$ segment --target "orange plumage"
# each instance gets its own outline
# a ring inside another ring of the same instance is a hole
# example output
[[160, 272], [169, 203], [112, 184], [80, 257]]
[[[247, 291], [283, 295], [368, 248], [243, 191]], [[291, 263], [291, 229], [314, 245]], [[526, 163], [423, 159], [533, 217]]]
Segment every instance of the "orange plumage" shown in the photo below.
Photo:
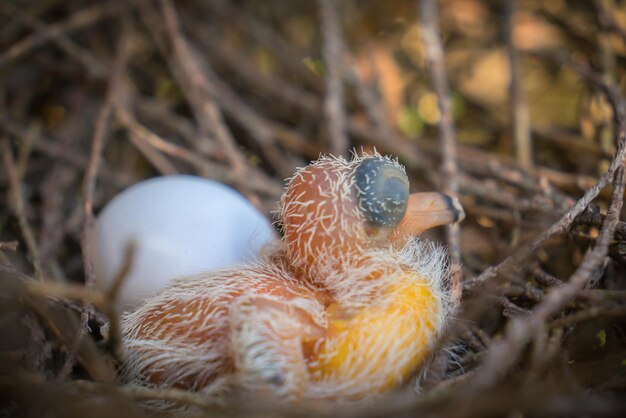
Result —
[[[444, 252], [436, 247], [413, 239], [413, 235], [429, 227], [459, 220], [463, 213], [457, 203], [444, 195], [424, 194], [429, 200], [408, 194], [408, 181], [403, 169], [396, 161], [377, 155], [369, 155], [349, 161], [327, 156], [298, 171], [290, 180], [280, 205], [279, 218], [284, 235], [281, 246], [258, 264], [182, 278], [134, 312], [125, 316], [122, 322], [124, 342], [130, 357], [123, 368], [126, 381], [149, 386], [186, 388], [216, 395], [229, 390], [268, 394], [284, 400], [306, 398], [357, 399], [386, 391], [401, 383], [424, 362], [449, 313], [450, 305], [445, 283], [448, 277]], [[419, 212], [420, 222], [406, 218]]]

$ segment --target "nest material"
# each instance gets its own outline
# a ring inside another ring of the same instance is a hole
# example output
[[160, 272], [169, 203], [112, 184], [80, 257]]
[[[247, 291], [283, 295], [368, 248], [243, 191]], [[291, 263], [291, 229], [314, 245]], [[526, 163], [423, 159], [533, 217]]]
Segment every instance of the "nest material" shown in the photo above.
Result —
[[[439, 2], [441, 20], [433, 0], [385, 2], [228, 2], [217, 0], [173, 4], [168, 0], [87, 4], [80, 2], [1, 3], [0, 32], [0, 123], [2, 162], [0, 184], [0, 411], [9, 416], [144, 416], [140, 401], [167, 402], [191, 406], [189, 412], [207, 416], [296, 415], [370, 416], [436, 415], [440, 416], [565, 415], [624, 415], [626, 298], [624, 224], [620, 219], [624, 190], [626, 106], [619, 87], [625, 82], [626, 31], [622, 23], [624, 1], [562, 2], [491, 2], [448, 0]], [[96, 211], [119, 190], [141, 179], [157, 174], [194, 173], [226, 182], [244, 193], [260, 208], [270, 211], [282, 192], [283, 179], [321, 153], [347, 154], [352, 147], [394, 155], [405, 165], [412, 187], [458, 194], [469, 216], [459, 230], [447, 233], [461, 306], [456, 320], [440, 343], [418, 398], [402, 389], [367, 405], [305, 404], [297, 408], [266, 404], [261, 400], [211, 399], [200, 393], [117, 386], [117, 361], [125, 356], [119, 345], [119, 321], [112, 303], [117, 289], [105, 294], [93, 290], [92, 251], [86, 239]], [[100, 327], [109, 320], [111, 325], [105, 340]]]

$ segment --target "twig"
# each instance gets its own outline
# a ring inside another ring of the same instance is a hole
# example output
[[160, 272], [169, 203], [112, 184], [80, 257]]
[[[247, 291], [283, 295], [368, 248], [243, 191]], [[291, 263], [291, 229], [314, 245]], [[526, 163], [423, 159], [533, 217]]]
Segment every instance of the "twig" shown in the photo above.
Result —
[[[591, 211], [587, 211], [582, 214], [576, 218], [575, 225], [587, 225], [595, 227], [601, 227], [604, 220], [605, 216], [600, 213]], [[616, 236], [618, 236], [626, 238], [626, 222], [620, 221], [616, 228]]]
[[238, 148], [237, 144], [224, 121], [219, 108], [215, 100], [216, 96], [215, 90], [203, 72], [197, 58], [181, 32], [176, 11], [172, 3], [167, 0], [161, 0], [161, 4], [166, 32], [173, 48], [172, 63], [179, 69], [175, 74], [184, 92], [192, 107], [199, 125], [203, 132], [216, 138], [224, 149], [235, 173], [244, 177], [247, 170], [247, 166], [244, 155]]
[[588, 190], [558, 221], [532, 241], [519, 249], [513, 254], [497, 265], [489, 268], [472, 281], [475, 283], [481, 282], [495, 278], [499, 274], [508, 270], [513, 267], [518, 265], [526, 259], [548, 239], [558, 234], [566, 232], [576, 219], [598, 195], [601, 189], [611, 182], [617, 170], [621, 165], [626, 155], [626, 148], [623, 143], [623, 135], [618, 145], [617, 153], [608, 170], [598, 181], [595, 185]]
[[505, 207], [512, 211], [532, 211], [553, 212], [555, 208], [551, 205], [545, 205], [539, 204], [535, 201], [519, 197], [511, 192], [495, 181], [490, 179], [481, 180], [465, 175], [460, 177], [458, 182], [462, 189], [470, 194], [475, 195]]
[[337, 156], [343, 155], [347, 152], [349, 144], [346, 134], [346, 114], [344, 102], [344, 89], [342, 77], [343, 67], [343, 45], [337, 7], [339, 3], [333, 0], [318, 0], [321, 16], [321, 29], [323, 37], [323, 55], [325, 66], [326, 94], [324, 102], [324, 110], [331, 142], [331, 152]]
[[347, 80], [356, 90], [356, 94], [360, 102], [364, 107], [371, 122], [375, 127], [379, 135], [385, 138], [391, 136], [392, 129], [388, 121], [387, 121], [384, 108], [375, 84], [371, 85], [366, 84], [353, 67], [348, 67], [346, 76]]
[[559, 286], [563, 284], [563, 282], [557, 278], [551, 275], [538, 266], [532, 269], [532, 273], [537, 282], [542, 285], [548, 287]]
[[106, 295], [100, 291], [86, 288], [84, 285], [58, 282], [48, 280], [43, 282], [33, 282], [28, 284], [27, 287], [28, 292], [34, 295], [52, 298], [62, 298], [76, 300], [80, 300], [90, 304], [96, 305], [97, 307], [102, 308], [106, 305], [107, 301]]
[[115, 115], [121, 125], [128, 129], [131, 135], [138, 140], [155, 149], [179, 159], [185, 161], [198, 168], [204, 164], [210, 165], [208, 161], [187, 149], [167, 141], [148, 129], [144, 126], [140, 124], [130, 112], [121, 106], [118, 106]]
[[592, 0], [593, 5], [596, 9], [600, 23], [605, 29], [614, 32], [620, 36], [625, 43], [626, 41], [626, 29], [616, 20], [614, 14], [604, 8], [601, 0]]
[[173, 402], [184, 405], [193, 405], [205, 409], [218, 409], [216, 401], [203, 394], [174, 388], [164, 389], [155, 389], [137, 386], [125, 386], [118, 389], [135, 400], [159, 400]]
[[40, 37], [44, 39], [49, 36], [51, 41], [55, 42], [61, 49], [78, 61], [87, 69], [92, 76], [103, 78], [107, 73], [107, 67], [102, 63], [89, 51], [81, 47], [75, 42], [68, 37], [64, 31], [60, 31], [54, 36], [50, 36], [51, 31], [48, 25], [35, 17], [25, 13], [9, 3], [5, 2], [0, 3], [0, 11], [20, 21], [24, 24], [32, 28], [40, 34]]
[[[95, 306], [107, 316], [109, 320], [109, 327], [107, 344], [117, 360], [123, 360], [123, 355], [121, 345], [121, 329], [119, 321], [119, 316], [116, 306], [116, 301], [120, 290], [132, 267], [133, 260], [136, 250], [136, 246], [134, 242], [130, 242], [124, 251], [124, 259], [119, 271], [116, 275], [110, 288], [105, 292], [101, 290], [90, 289], [83, 285], [49, 281], [40, 282], [27, 284], [27, 290], [30, 294], [50, 298], [60, 298], [74, 300], [78, 300]], [[76, 348], [71, 348], [68, 356], [75, 359], [75, 352], [73, 358], [71, 355]], [[66, 375], [69, 371], [64, 371], [61, 376]], [[63, 369], [68, 367], [66, 362]], [[74, 345], [79, 344], [74, 340]]]
[[15, 215], [17, 218], [23, 237], [31, 257], [36, 277], [40, 280], [43, 280], [43, 270], [38, 246], [32, 228], [27, 219], [26, 203], [12, 151], [7, 138], [0, 138], [0, 142], [2, 142], [2, 152], [5, 169], [9, 182], [13, 208]]
[[283, 102], [291, 107], [301, 109], [303, 113], [316, 115], [322, 112], [322, 104], [319, 97], [298, 85], [290, 83], [287, 79], [281, 78], [270, 73], [258, 72], [249, 57], [239, 53], [221, 41], [219, 32], [204, 25], [196, 25], [191, 28], [196, 33], [199, 40], [205, 46], [209, 53], [215, 56], [233, 72], [250, 86], [255, 86], [257, 92], [265, 98], [273, 101]]
[[[456, 135], [452, 116], [451, 107], [450, 90], [447, 79], [444, 58], [443, 44], [439, 35], [437, 6], [434, 0], [420, 0], [420, 20], [424, 42], [427, 53], [428, 65], [435, 90], [441, 115], [439, 123], [440, 139], [440, 145], [442, 160], [443, 192], [454, 197], [458, 196], [459, 186], [458, 177]], [[461, 298], [462, 284], [462, 274], [460, 244], [460, 228], [458, 224], [447, 226], [446, 232], [451, 261], [451, 269], [453, 274], [452, 291], [457, 300]]]
[[[535, 310], [537, 316], [545, 320], [555, 313], [559, 310], [580, 291], [591, 276], [593, 272], [602, 262], [608, 251], [609, 242], [612, 238], [619, 220], [621, 209], [623, 205], [623, 199], [625, 176], [624, 161], [622, 160], [620, 165], [615, 174], [615, 179], [613, 183], [613, 197], [599, 237], [593, 249], [586, 254], [580, 266], [565, 284], [557, 288], [553, 288], [546, 296], [545, 300]], [[622, 136], [621, 138], [622, 146], [626, 139]]]
[[[230, 117], [238, 122], [261, 147], [269, 163], [276, 168], [279, 173], [282, 177], [288, 177], [293, 173], [294, 167], [286, 162], [284, 155], [281, 155], [277, 146], [276, 139], [281, 139], [284, 144], [286, 137], [280, 134], [281, 128], [277, 123], [265, 118], [257, 113], [234, 93], [225, 82], [221, 81], [215, 73], [211, 69], [206, 69], [205, 73], [209, 76], [215, 89], [216, 94], [220, 99], [220, 104], [224, 110]], [[297, 147], [308, 142], [303, 138], [298, 138], [297, 144], [286, 144]], [[299, 137], [298, 133], [293, 132], [292, 137]]]
[[130, 136], [130, 141], [161, 175], [174, 175], [179, 173], [178, 169], [171, 163], [167, 157], [162, 154], [156, 149], [147, 145], [145, 142], [140, 139], [132, 132]]
[[[128, 129], [129, 136], [130, 141], [139, 151], [155, 168], [161, 175], [169, 175], [178, 174], [178, 170], [167, 157], [163, 155], [158, 146], [168, 142], [162, 140], [139, 124], [129, 112], [124, 108], [128, 107], [126, 98], [122, 92], [120, 92], [120, 98], [116, 101], [115, 112], [115, 119], [119, 121], [121, 125]], [[123, 84], [126, 85], [130, 83], [130, 80], [125, 80]], [[156, 147], [153, 139], [156, 138]]]
[[18, 241], [10, 241], [6, 242], [0, 242], [0, 250], [17, 251], [18, 245]]
[[94, 288], [95, 276], [93, 268], [93, 257], [91, 253], [90, 238], [94, 224], [93, 198], [95, 193], [96, 181], [102, 158], [102, 152], [110, 118], [129, 55], [130, 22], [126, 18], [122, 18], [122, 31], [118, 41], [115, 63], [108, 84], [106, 96], [96, 121], [89, 161], [83, 184], [83, 207], [84, 221], [81, 242], [83, 253], [83, 261], [85, 265], [85, 282], [88, 289]]
[[[61, 144], [56, 140], [39, 134], [34, 137], [34, 149], [79, 169], [85, 170], [88, 164], [88, 159], [79, 152]], [[21, 140], [25, 140], [28, 136], [30, 132], [26, 127], [13, 120], [7, 118], [0, 115], [0, 129], [2, 129], [16, 139]], [[126, 187], [134, 182], [134, 179], [124, 173], [114, 172], [105, 167], [98, 173], [102, 178], [113, 183], [116, 187], [121, 188]]]
[[14, 44], [0, 56], [0, 68], [8, 63], [24, 55], [33, 49], [59, 37], [76, 30], [93, 24], [105, 18], [118, 13], [121, 9], [119, 4], [107, 2], [81, 11], [74, 14], [64, 21], [50, 25], [29, 36]]
[[604, 307], [598, 306], [596, 307], [592, 307], [570, 315], [568, 315], [550, 322], [548, 325], [551, 328], [558, 328], [570, 326], [577, 324], [577, 323], [601, 318], [621, 318], [626, 317], [626, 306], [618, 306]]
[[510, 84], [509, 88], [512, 112], [514, 140], [516, 148], [516, 154], [518, 162], [522, 168], [530, 171], [533, 167], [532, 142], [530, 126], [530, 119], [529, 110], [520, 75], [521, 66], [521, 62], [519, 54], [514, 44], [513, 35], [515, 9], [517, 0], [504, 0], [504, 17], [502, 25], [504, 31], [509, 63], [510, 77]]
[[[95, 287], [95, 281], [94, 260], [91, 245], [91, 237], [94, 225], [93, 200], [95, 191], [97, 175], [101, 162], [103, 149], [109, 121], [115, 102], [116, 96], [119, 92], [119, 88], [130, 53], [129, 44], [131, 29], [128, 17], [124, 16], [122, 20], [122, 26], [116, 49], [116, 57], [108, 84], [106, 96], [96, 121], [89, 161], [83, 183], [83, 224], [81, 234], [81, 241], [82, 255], [85, 272], [85, 286], [89, 291]], [[75, 360], [75, 350], [83, 336], [89, 331], [88, 322], [93, 308], [91, 304], [85, 302], [81, 316], [81, 326], [76, 337], [76, 344], [66, 360], [64, 368], [67, 374]]]
[[137, 401], [154, 400], [158, 400], [176, 403], [182, 405], [192, 405], [201, 408], [206, 411], [215, 411], [218, 416], [223, 416], [226, 412], [215, 399], [204, 394], [175, 388], [163, 389], [159, 389], [136, 386], [116, 386], [106, 385], [85, 380], [77, 380], [71, 383], [71, 384], [85, 391], [97, 393], [102, 393], [104, 388], [111, 388]]
[[[40, 187], [42, 220], [39, 232], [39, 240], [42, 263], [45, 273], [56, 278], [64, 278], [64, 273], [58, 269], [52, 274], [56, 258], [55, 255], [59, 254], [60, 245], [67, 234], [67, 230], [64, 223], [64, 213], [67, 193], [74, 185], [79, 173], [63, 162], [55, 162], [48, 177], [42, 181]], [[69, 136], [64, 136], [61, 140], [64, 145], [69, 147], [72, 138]]]
[[184, 116], [175, 113], [169, 109], [169, 104], [163, 102], [157, 99], [142, 97], [135, 95], [133, 97], [134, 104], [139, 115], [164, 127], [179, 136], [190, 146], [199, 153], [204, 156], [210, 156], [216, 158], [219, 154], [219, 145], [207, 137], [202, 135], [193, 124], [193, 122]]
[[202, 156], [185, 148], [165, 140], [138, 122], [132, 114], [122, 106], [118, 106], [115, 114], [121, 125], [125, 127], [136, 140], [164, 153], [186, 162], [199, 172], [204, 177], [216, 179], [223, 182], [234, 185], [243, 190], [249, 190], [265, 194], [274, 197], [279, 197], [282, 192], [282, 188], [278, 182], [270, 180], [263, 176], [245, 179], [235, 174], [228, 168], [202, 157]]
[[136, 241], [130, 241], [124, 250], [124, 258], [121, 266], [113, 281], [113, 283], [106, 293], [106, 302], [103, 310], [109, 319], [108, 336], [107, 344], [112, 354], [118, 362], [123, 362], [125, 358], [122, 346], [122, 336], [120, 319], [116, 303], [121, 289], [124, 282], [128, 277], [132, 267], [137, 248]]
[[553, 363], [553, 360], [561, 350], [561, 344], [563, 337], [563, 331], [560, 327], [552, 330], [552, 335], [549, 335], [549, 330], [545, 326], [538, 329], [534, 340], [532, 362], [531, 368], [525, 378], [526, 382], [532, 384], [540, 378]]
[[[323, 111], [323, 105], [318, 97], [283, 78], [279, 78], [271, 74], [254, 71], [255, 65], [250, 59], [242, 54], [238, 54], [236, 49], [229, 48], [219, 41], [220, 33], [205, 26], [191, 25], [191, 30], [198, 35], [197, 37], [217, 59], [249, 86], [249, 90], [259, 95], [262, 99], [285, 104], [300, 111], [304, 116], [317, 115]], [[527, 191], [535, 191], [554, 201], [556, 206], [564, 211], [573, 204], [573, 200], [550, 185], [546, 179], [571, 188], [585, 190], [594, 184], [595, 180], [590, 177], [558, 172], [554, 170], [548, 170], [544, 167], [537, 167], [536, 174], [524, 172], [512, 161], [500, 161], [504, 158], [467, 146], [459, 146], [459, 163], [464, 170], [487, 177], [495, 177], [520, 187]], [[373, 128], [356, 117], [352, 117], [347, 121], [350, 134], [376, 146], [379, 150], [397, 155], [409, 169], [419, 171], [429, 180], [437, 170], [435, 158], [441, 150], [436, 145], [420, 140], [419, 149], [404, 137], [392, 131], [382, 136], [376, 124]], [[298, 143], [299, 150], [305, 150], [308, 157], [313, 158], [321, 151]], [[362, 90], [357, 87], [360, 99], [368, 109], [368, 114], [372, 111], [363, 98]], [[348, 73], [349, 80], [354, 84], [355, 80]], [[468, 191], [461, 183], [461, 189]], [[477, 180], [473, 184], [477, 185], [481, 182]], [[461, 179], [469, 176], [463, 175]]]
[[[490, 348], [483, 364], [477, 373], [472, 393], [496, 382], [499, 377], [506, 373], [517, 360], [522, 349], [532, 336], [535, 329], [543, 324], [553, 315], [559, 311], [581, 291], [591, 277], [593, 272], [602, 262], [608, 251], [609, 241], [613, 235], [618, 222], [623, 200], [625, 177], [623, 156], [619, 158], [619, 152], [614, 160], [619, 163], [614, 173], [614, 184], [613, 197], [600, 236], [592, 250], [588, 251], [576, 271], [565, 284], [549, 291], [543, 301], [534, 308], [531, 315], [525, 318], [514, 318], [507, 327], [504, 339], [494, 344]], [[624, 126], [620, 126], [619, 149], [623, 150], [626, 139], [624, 135]]]
[[559, 64], [568, 66], [576, 72], [584, 80], [592, 85], [604, 94], [613, 108], [613, 117], [616, 123], [618, 129], [623, 126], [624, 121], [626, 121], [626, 101], [623, 100], [619, 86], [606, 80], [589, 66], [574, 59], [568, 55], [560, 54], [550, 54], [535, 52], [534, 55], [550, 60]]
[[277, 59], [286, 69], [289, 75], [297, 75], [298, 79], [316, 92], [320, 92], [322, 89], [318, 77], [308, 70], [302, 64], [302, 59], [306, 56], [289, 42], [277, 31], [270, 25], [264, 23], [258, 17], [251, 14], [243, 7], [239, 6], [234, 2], [226, 0], [211, 0], [203, 3], [210, 8], [212, 13], [221, 17], [224, 22], [228, 22], [228, 25], [236, 25], [244, 30], [248, 36], [250, 41], [255, 44], [258, 43], [270, 50], [272, 50]]
[[614, 301], [622, 303], [626, 302], [626, 291], [622, 290], [591, 289], [587, 289], [580, 291], [578, 297], [580, 300], [603, 304], [607, 301]]
[[[506, 157], [496, 155], [467, 146], [459, 146], [459, 165], [466, 171], [488, 177], [496, 177], [529, 191], [535, 191], [554, 201], [556, 206], [565, 211], [574, 203], [571, 198], [550, 185], [549, 181], [560, 187], [575, 190], [585, 190], [595, 185], [595, 178], [561, 172], [543, 167], [536, 167], [535, 173], [527, 173], [512, 161], [506, 161]], [[254, 71], [255, 65], [249, 59], [232, 48], [227, 48], [220, 40], [219, 33], [204, 26], [195, 25], [190, 28], [197, 33], [199, 39], [207, 48], [214, 55], [249, 86], [249, 90], [257, 92], [263, 99], [283, 103], [301, 111], [303, 115], [317, 115], [323, 111], [323, 104], [316, 96], [283, 78], [281, 79], [273, 75]], [[348, 121], [348, 127], [350, 134], [376, 146], [379, 150], [397, 155], [409, 168], [420, 172], [428, 179], [437, 171], [433, 159], [441, 151], [436, 145], [420, 140], [419, 149], [403, 136], [392, 131], [382, 136], [377, 129], [352, 116]], [[314, 158], [321, 150], [307, 150], [307, 156]], [[358, 97], [363, 101], [361, 92]], [[463, 191], [468, 191], [462, 186]]]

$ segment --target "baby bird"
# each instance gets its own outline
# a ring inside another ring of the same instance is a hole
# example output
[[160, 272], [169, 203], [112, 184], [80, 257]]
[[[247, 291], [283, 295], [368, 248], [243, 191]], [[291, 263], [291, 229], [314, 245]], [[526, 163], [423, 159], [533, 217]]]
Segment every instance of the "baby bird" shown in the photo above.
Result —
[[456, 200], [439, 193], [409, 193], [409, 182], [403, 167], [395, 160], [376, 154], [367, 154], [350, 160], [326, 156], [297, 171], [289, 181], [277, 213], [284, 236], [266, 258], [255, 264], [182, 278], [122, 320], [123, 337], [128, 359], [121, 369], [126, 382], [153, 387], [187, 389], [215, 395], [231, 390], [272, 397], [284, 401], [303, 399], [355, 400], [385, 392], [399, 385], [423, 365], [452, 308], [447, 285], [449, 275], [445, 250], [414, 238], [423, 231], [434, 226], [460, 221], [465, 214]]

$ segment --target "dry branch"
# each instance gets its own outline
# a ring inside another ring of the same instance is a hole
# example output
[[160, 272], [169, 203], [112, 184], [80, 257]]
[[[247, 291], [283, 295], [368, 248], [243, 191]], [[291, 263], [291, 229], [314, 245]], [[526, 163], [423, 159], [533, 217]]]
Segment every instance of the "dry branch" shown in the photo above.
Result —
[[[58, 38], [61, 38], [60, 42], [66, 50], [68, 47], [68, 41], [62, 37], [68, 33], [91, 25], [103, 19], [119, 13], [122, 9], [119, 4], [113, 3], [99, 5], [77, 12], [64, 21], [47, 26], [36, 24], [37, 32], [24, 38], [20, 41], [14, 44], [0, 56], [0, 68], [30, 52], [32, 50]], [[101, 75], [103, 70], [99, 65], [89, 60], [84, 62], [85, 56], [79, 53], [83, 62], [91, 69], [96, 71], [96, 74]], [[3, 4], [1, 10], [5, 13], [15, 14], [20, 11], [14, 9], [11, 5]], [[70, 47], [72, 51], [76, 52], [76, 47]]]
[[228, 128], [225, 124], [218, 105], [215, 101], [216, 95], [214, 87], [203, 73], [197, 58], [181, 32], [176, 11], [172, 3], [166, 0], [162, 0], [161, 5], [164, 16], [164, 24], [171, 44], [173, 48], [172, 64], [178, 69], [175, 73], [193, 109], [196, 114], [196, 119], [204, 134], [216, 138], [224, 149], [235, 173], [241, 176], [248, 170], [245, 158], [237, 146], [236, 142]]
[[504, 18], [502, 24], [505, 35], [505, 41], [509, 60], [510, 82], [509, 88], [513, 123], [513, 136], [516, 148], [516, 156], [521, 167], [529, 171], [533, 168], [533, 151], [532, 143], [529, 111], [523, 84], [521, 78], [522, 65], [520, 55], [515, 46], [513, 36], [513, 30], [515, 26], [514, 18], [517, 0], [503, 0], [504, 6]]
[[338, 8], [338, 3], [332, 0], [318, 0], [321, 13], [321, 26], [323, 37], [323, 53], [326, 72], [326, 96], [324, 102], [324, 110], [331, 141], [330, 151], [333, 155], [345, 155], [349, 144], [346, 134], [346, 118], [344, 100], [344, 90], [342, 73], [344, 68], [343, 61], [343, 45]]
[[[459, 187], [457, 159], [457, 150], [455, 129], [452, 117], [452, 106], [444, 59], [443, 44], [439, 35], [438, 24], [439, 14], [434, 0], [420, 0], [421, 23], [424, 42], [426, 48], [430, 71], [434, 86], [440, 111], [439, 129], [440, 133], [440, 144], [442, 159], [442, 191], [450, 196], [458, 197]], [[462, 288], [461, 243], [460, 225], [454, 224], [446, 227], [447, 238], [450, 254], [453, 279], [452, 289], [456, 298], [460, 300]]]
[[[621, 395], [626, 383], [616, 371], [623, 356], [625, 306], [626, 224], [618, 219], [624, 193], [626, 103], [620, 87], [625, 33], [615, 0], [584, 2], [538, 2], [506, 0], [497, 3], [419, 0], [418, 22], [396, 2], [359, 2], [358, 6], [322, 0], [313, 3], [208, 1], [204, 2], [141, 1], [83, 8], [78, 3], [53, 0], [17, 6], [0, 4], [0, 17], [9, 23], [0, 28], [0, 126], [4, 167], [0, 175], [0, 207], [13, 208], [11, 216], [0, 216], [0, 342], [18, 341], [6, 324], [23, 331], [24, 347], [0, 352], [0, 384], [3, 396], [30, 407], [52, 394], [54, 401], [41, 410], [54, 414], [58, 405], [128, 405], [118, 415], [138, 416], [135, 406], [155, 402], [174, 404], [211, 416], [447, 416], [566, 415], [621, 416], [625, 412]], [[349, 144], [397, 156], [407, 169], [412, 189], [440, 189], [460, 197], [468, 215], [460, 244], [457, 231], [447, 234], [456, 269], [463, 255], [464, 290], [458, 317], [434, 346], [446, 352], [436, 355], [417, 397], [411, 381], [397, 391], [363, 405], [338, 406], [324, 402], [285, 407], [251, 399], [208, 397], [201, 393], [115, 385], [114, 363], [124, 359], [115, 300], [130, 264], [129, 252], [114, 287], [108, 292], [94, 290], [88, 234], [95, 211], [121, 189], [149, 176], [189, 172], [230, 184], [265, 209], [273, 208], [282, 190], [282, 179], [323, 151], [345, 154]], [[435, 91], [439, 107], [439, 140], [419, 103]], [[542, 121], [552, 114], [548, 108], [558, 98], [570, 122]], [[407, 130], [396, 111], [405, 112], [421, 125]], [[30, 259], [41, 282], [18, 272]], [[468, 90], [468, 82], [486, 61], [490, 68]], [[115, 24], [120, 16], [133, 26], [120, 32]], [[322, 76], [307, 65], [322, 58]], [[501, 76], [510, 70], [509, 97]], [[459, 104], [452, 122], [451, 91]], [[81, 206], [80, 173], [84, 173]], [[538, 101], [537, 89], [547, 90]]]
[[1, 138], [3, 159], [6, 174], [9, 180], [12, 203], [14, 213], [18, 220], [25, 243], [32, 258], [32, 261], [36, 276], [39, 280], [43, 280], [43, 269], [38, 245], [35, 239], [35, 235], [31, 226], [27, 218], [26, 203], [17, 168], [9, 142], [6, 138]]

